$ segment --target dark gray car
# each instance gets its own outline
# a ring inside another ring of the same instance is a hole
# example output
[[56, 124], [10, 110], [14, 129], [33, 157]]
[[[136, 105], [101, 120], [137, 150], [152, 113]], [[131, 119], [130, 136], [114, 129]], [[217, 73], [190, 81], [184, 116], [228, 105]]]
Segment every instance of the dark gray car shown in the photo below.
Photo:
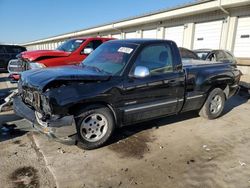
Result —
[[26, 48], [21, 46], [13, 45], [0, 45], [0, 72], [6, 72], [7, 70], [8, 62], [12, 59], [16, 59], [16, 56], [20, 53], [27, 50], [26, 49]]
[[236, 59], [232, 53], [226, 50], [218, 50], [204, 49], [200, 49], [198, 50], [194, 50], [194, 51], [200, 59], [208, 61], [216, 61], [226, 63], [235, 64], [235, 65], [237, 64], [237, 60]]

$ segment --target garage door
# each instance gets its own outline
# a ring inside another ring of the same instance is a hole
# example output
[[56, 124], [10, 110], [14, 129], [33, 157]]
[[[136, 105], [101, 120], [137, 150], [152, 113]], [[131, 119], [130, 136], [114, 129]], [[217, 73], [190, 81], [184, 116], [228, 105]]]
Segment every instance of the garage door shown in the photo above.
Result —
[[236, 35], [234, 51], [234, 55], [237, 57], [246, 57], [250, 58], [250, 17], [245, 17], [247, 18], [239, 18], [238, 21], [238, 25]]
[[165, 39], [175, 41], [177, 45], [177, 46], [182, 47], [183, 45], [183, 40], [184, 30], [184, 26], [175, 26], [177, 27], [173, 27], [165, 28]]
[[143, 38], [153, 38], [153, 39], [157, 38], [157, 30], [155, 29], [151, 30], [144, 30], [143, 33]]
[[121, 34], [114, 34], [110, 36], [112, 36], [112, 38], [121, 39]]
[[137, 38], [136, 32], [127, 32], [129, 33], [125, 33], [125, 37], [126, 39], [130, 39]]
[[222, 21], [212, 21], [214, 22], [199, 23], [195, 25], [194, 45], [194, 49], [202, 49], [206, 48], [211, 49], [217, 49], [220, 47], [220, 43], [222, 28]]

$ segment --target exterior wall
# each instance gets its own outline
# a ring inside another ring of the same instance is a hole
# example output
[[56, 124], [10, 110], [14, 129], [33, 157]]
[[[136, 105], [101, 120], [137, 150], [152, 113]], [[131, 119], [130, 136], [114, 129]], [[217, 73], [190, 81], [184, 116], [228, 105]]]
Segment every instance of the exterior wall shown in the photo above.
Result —
[[28, 45], [24, 46], [28, 49], [26, 50], [53, 50], [55, 49], [65, 41], [51, 41], [53, 42], [44, 43], [40, 43], [33, 45]]
[[[250, 17], [250, 0], [221, 0], [224, 7], [229, 13], [229, 15], [221, 10], [217, 1], [211, 1], [195, 5], [164, 12], [154, 15], [147, 16], [152, 19], [151, 20], [145, 17], [137, 18], [121, 22], [115, 23], [109, 27], [108, 25], [98, 27], [84, 30], [59, 36], [46, 39], [42, 41], [35, 42], [25, 45], [28, 50], [43, 49], [53, 49], [60, 45], [62, 41], [66, 40], [71, 37], [77, 36], [99, 36], [112, 37], [122, 39], [126, 38], [126, 33], [136, 32], [132, 37], [143, 38], [143, 31], [155, 29], [156, 30], [156, 34], [155, 38], [164, 39], [166, 34], [165, 28], [169, 28], [179, 26], [183, 26], [184, 28], [182, 46], [191, 49], [194, 47], [195, 24], [221, 20], [222, 24], [220, 43], [219, 48], [228, 50], [234, 53], [235, 39], [239, 17]], [[250, 53], [248, 61], [241, 58], [239, 62], [244, 62], [244, 65], [250, 65]], [[144, 18], [145, 22], [138, 22]], [[170, 16], [171, 12], [177, 13]], [[187, 13], [190, 8], [191, 13]]]

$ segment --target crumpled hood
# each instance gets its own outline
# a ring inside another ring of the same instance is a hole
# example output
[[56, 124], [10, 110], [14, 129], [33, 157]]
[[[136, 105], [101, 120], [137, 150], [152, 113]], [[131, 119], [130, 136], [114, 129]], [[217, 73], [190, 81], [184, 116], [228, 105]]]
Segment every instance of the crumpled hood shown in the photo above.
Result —
[[37, 50], [33, 51], [26, 51], [21, 53], [21, 57], [24, 59], [28, 59], [30, 61], [34, 61], [39, 58], [42, 57], [66, 57], [70, 55], [71, 53], [72, 52], [67, 52], [56, 50]]
[[27, 87], [36, 89], [42, 91], [47, 85], [53, 81], [103, 81], [107, 80], [111, 77], [110, 76], [100, 72], [81, 66], [62, 66], [64, 67], [49, 68], [45, 68], [33, 70], [26, 71], [21, 74], [21, 82], [22, 86], [27, 86]]

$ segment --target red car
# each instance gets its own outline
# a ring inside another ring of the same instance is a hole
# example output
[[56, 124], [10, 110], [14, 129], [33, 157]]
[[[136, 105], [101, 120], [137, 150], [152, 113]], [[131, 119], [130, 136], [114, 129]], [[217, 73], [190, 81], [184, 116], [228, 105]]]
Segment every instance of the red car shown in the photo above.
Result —
[[17, 81], [20, 77], [20, 73], [26, 70], [33, 69], [49, 67], [57, 66], [70, 65], [75, 65], [80, 63], [94, 50], [103, 43], [107, 41], [112, 40], [112, 38], [89, 37], [91, 38], [77, 38], [68, 40], [61, 45], [55, 50], [39, 50], [22, 52], [18, 57], [18, 59], [10, 60], [8, 67], [9, 74], [12, 81]]

